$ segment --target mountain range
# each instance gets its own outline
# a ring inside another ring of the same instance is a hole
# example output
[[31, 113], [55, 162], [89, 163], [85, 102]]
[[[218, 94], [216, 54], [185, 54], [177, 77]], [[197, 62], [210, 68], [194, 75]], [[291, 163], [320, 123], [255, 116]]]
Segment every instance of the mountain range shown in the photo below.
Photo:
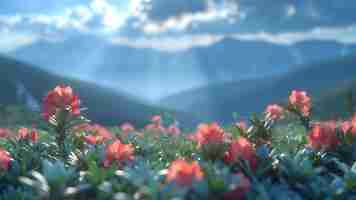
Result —
[[300, 42], [289, 45], [284, 45], [261, 41], [247, 41], [228, 38], [207, 47], [198, 47], [177, 52], [166, 52], [148, 48], [136, 48], [125, 45], [115, 45], [104, 40], [91, 36], [76, 37], [60, 42], [54, 43], [43, 40], [10, 53], [11, 57], [30, 63], [59, 74], [94, 81], [101, 84], [142, 97], [147, 97], [154, 100], [188, 89], [224, 82], [237, 81], [245, 79], [280, 74], [303, 64], [307, 64], [350, 54], [356, 50], [356, 45], [347, 45], [332, 41], [314, 40]]
[[[309, 91], [307, 92], [318, 100], [314, 108], [321, 111], [320, 107], [325, 108], [327, 104], [332, 107], [331, 101], [334, 97], [339, 95], [325, 95], [330, 93], [333, 94], [336, 92], [330, 92], [337, 88], [345, 89], [344, 85], [356, 79], [356, 55], [350, 55], [322, 62], [317, 62], [313, 64], [298, 66], [286, 73], [262, 78], [242, 80], [233, 82], [216, 84], [208, 86], [185, 91], [175, 95], [165, 98], [160, 101], [160, 105], [167, 107], [194, 112], [204, 117], [208, 120], [216, 120], [226, 122], [232, 122], [233, 111], [242, 117], [246, 117], [255, 112], [262, 112], [267, 105], [271, 103], [285, 103], [290, 91], [295, 89]], [[330, 108], [327, 110], [334, 110]]]
[[38, 67], [26, 64], [0, 55], [0, 89], [2, 96], [0, 99], [0, 105], [4, 106], [9, 105], [21, 105], [34, 112], [40, 112], [42, 100], [49, 90], [53, 89], [56, 85], [65, 84], [73, 87], [76, 92], [80, 96], [83, 107], [88, 108], [84, 113], [90, 119], [96, 122], [106, 125], [117, 125], [126, 122], [130, 122], [140, 127], [148, 123], [151, 116], [157, 114], [169, 113], [173, 115], [185, 125], [194, 123], [194, 118], [189, 114], [172, 110], [159, 108], [159, 107], [147, 104], [130, 96], [125, 93], [121, 93], [115, 90], [101, 86], [91, 82], [66, 77], [50, 73]]

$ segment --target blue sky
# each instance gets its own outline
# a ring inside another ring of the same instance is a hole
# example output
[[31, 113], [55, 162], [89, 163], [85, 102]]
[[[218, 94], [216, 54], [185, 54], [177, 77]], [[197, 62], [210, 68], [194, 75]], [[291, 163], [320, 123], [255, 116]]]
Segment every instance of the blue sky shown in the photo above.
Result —
[[139, 48], [152, 48], [164, 51], [178, 51], [198, 46], [209, 46], [227, 37], [245, 40], [260, 40], [288, 45], [298, 41], [313, 39], [334, 40], [345, 43], [356, 43], [356, 1], [342, 0], [275, 0], [45, 0], [2, 0], [0, 4], [0, 51], [5, 52], [12, 51], [25, 45], [29, 45], [40, 40], [45, 40], [53, 42], [58, 42], [85, 34], [95, 35], [114, 44], [131, 46]]

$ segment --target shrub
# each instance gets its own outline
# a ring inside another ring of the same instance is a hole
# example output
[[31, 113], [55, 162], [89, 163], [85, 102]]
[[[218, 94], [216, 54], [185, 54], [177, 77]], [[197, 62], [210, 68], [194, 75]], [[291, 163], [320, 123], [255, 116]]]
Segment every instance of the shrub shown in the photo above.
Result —
[[[316, 199], [356, 199], [356, 162], [355, 118], [341, 122], [334, 121], [316, 122], [312, 119], [311, 97], [305, 91], [293, 91], [289, 98], [289, 105], [285, 107], [274, 104], [268, 105], [263, 116], [252, 116], [249, 122], [236, 122], [231, 127], [223, 128], [216, 123], [198, 125], [195, 133], [183, 134], [175, 121], [168, 123], [164, 122], [161, 116], [153, 116], [150, 123], [141, 131], [128, 122], [118, 127], [108, 128], [92, 123], [81, 116], [80, 99], [69, 86], [58, 86], [44, 98], [43, 116], [47, 126], [46, 131], [39, 129], [22, 127], [18, 129], [0, 128], [0, 199], [147, 199]], [[287, 115], [295, 115], [297, 120], [278, 123]]]

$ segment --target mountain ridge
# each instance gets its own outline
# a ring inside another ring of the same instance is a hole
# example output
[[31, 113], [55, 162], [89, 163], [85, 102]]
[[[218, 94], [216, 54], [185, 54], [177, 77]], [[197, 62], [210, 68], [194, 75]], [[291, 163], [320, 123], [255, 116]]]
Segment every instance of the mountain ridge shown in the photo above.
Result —
[[344, 82], [352, 80], [356, 77], [356, 57], [352, 55], [333, 60], [307, 65], [300, 66], [286, 74], [277, 75], [262, 79], [254, 79], [242, 81], [218, 84], [212, 86], [212, 89], [208, 87], [204, 87], [197, 90], [187, 91], [161, 100], [159, 105], [172, 108], [200, 113], [201, 117], [207, 115], [210, 120], [214, 119], [231, 122], [232, 115], [235, 111], [242, 116], [247, 116], [254, 112], [262, 112], [266, 105], [272, 103], [279, 103], [286, 99], [290, 91], [294, 89], [307, 90], [313, 96], [318, 96], [324, 90], [337, 87]]
[[[81, 78], [123, 90], [129, 93], [133, 91], [141, 96], [149, 95], [152, 100], [194, 87], [199, 87], [213, 83], [225, 82], [266, 76], [285, 72], [291, 68], [301, 64], [322, 61], [325, 57], [331, 58], [356, 51], [356, 45], [346, 46], [335, 41], [311, 40], [289, 45], [276, 44], [264, 41], [249, 41], [226, 38], [219, 42], [206, 47], [197, 47], [179, 52], [164, 52], [152, 49], [127, 47], [127, 45], [115, 45], [95, 37], [78, 37], [59, 43], [42, 42], [21, 48], [9, 55], [14, 58], [43, 67], [59, 74], [72, 75], [77, 78]], [[132, 81], [134, 76], [136, 80]]]
[[94, 121], [107, 125], [117, 125], [127, 121], [139, 126], [144, 126], [152, 115], [164, 113], [171, 113], [176, 114], [177, 120], [181, 119], [182, 123], [189, 121], [184, 119], [189, 119], [193, 122], [193, 118], [188, 114], [167, 109], [163, 109], [156, 106], [147, 105], [133, 99], [122, 94], [115, 90], [89, 82], [52, 74], [44, 70], [0, 55], [0, 74], [2, 75], [0, 79], [0, 88], [3, 93], [0, 104], [7, 105], [19, 104], [26, 105], [30, 100], [35, 105], [36, 109], [40, 109], [42, 98], [53, 88], [57, 85], [62, 84], [70, 85], [79, 95], [82, 101], [84, 107], [88, 107], [86, 113], [88, 117]]

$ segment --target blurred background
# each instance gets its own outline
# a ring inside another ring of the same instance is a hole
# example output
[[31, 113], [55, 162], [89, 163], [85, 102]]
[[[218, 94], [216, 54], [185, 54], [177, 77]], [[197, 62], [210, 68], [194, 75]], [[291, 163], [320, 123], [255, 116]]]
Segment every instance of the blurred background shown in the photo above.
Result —
[[6, 121], [8, 109], [33, 112], [38, 112], [41, 108], [41, 100], [48, 90], [60, 83], [71, 84], [80, 95], [83, 103], [87, 108], [89, 117], [98, 122], [112, 124], [128, 121], [142, 125], [151, 114], [168, 113], [188, 125], [202, 121], [218, 121], [222, 123], [230, 123], [239, 118], [243, 118], [255, 112], [261, 112], [267, 104], [274, 102], [283, 104], [291, 89], [301, 89], [309, 91], [314, 97], [315, 113], [322, 109], [328, 111], [320, 117], [339, 118], [336, 112], [346, 113], [350, 103], [344, 97], [351, 97], [351, 104], [356, 75], [356, 2], [344, 0], [240, 0], [51, 0], [45, 1], [39, 0], [13, 0], [0, 2], [0, 87], [2, 94], [0, 98], [2, 121]]

